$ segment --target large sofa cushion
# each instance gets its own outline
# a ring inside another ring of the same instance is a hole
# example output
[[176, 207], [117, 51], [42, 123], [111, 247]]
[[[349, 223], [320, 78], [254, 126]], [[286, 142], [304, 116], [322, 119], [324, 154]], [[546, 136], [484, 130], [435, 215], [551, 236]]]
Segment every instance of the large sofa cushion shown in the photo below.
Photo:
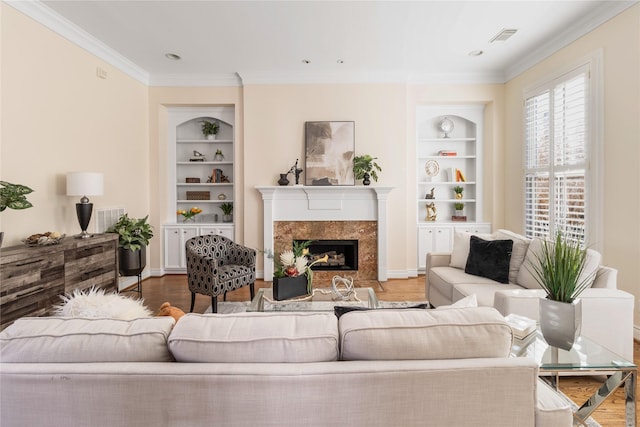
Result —
[[[541, 288], [532, 272], [533, 270], [532, 266], [539, 264], [537, 257], [543, 252], [543, 240], [536, 238], [531, 241], [523, 264], [518, 273], [517, 282], [520, 286], [530, 289], [536, 289]], [[600, 265], [602, 257], [600, 253], [591, 249], [587, 249], [587, 253], [583, 270], [579, 278], [579, 283], [583, 280], [587, 279], [589, 283], [588, 288], [592, 285], [595, 279], [596, 273]]]
[[477, 236], [470, 236], [470, 250], [465, 269], [466, 273], [488, 278], [496, 281], [500, 283], [509, 283], [509, 265], [513, 244], [513, 240], [484, 240]]
[[21, 318], [0, 333], [0, 358], [1, 362], [44, 363], [123, 362], [161, 362], [174, 360], [167, 347], [167, 339], [175, 322], [172, 317], [141, 318], [132, 320], [47, 317], [40, 318]]
[[464, 270], [466, 265], [470, 249], [470, 237], [474, 235], [486, 240], [493, 240], [493, 234], [488, 234], [472, 233], [455, 229], [454, 234], [454, 239], [449, 266]]
[[210, 315], [188, 314], [182, 317], [173, 330], [168, 341], [170, 350], [178, 362], [256, 363], [260, 362], [275, 363], [294, 363], [336, 361], [338, 357], [338, 332], [336, 316], [332, 312], [324, 313], [278, 313], [240, 313], [220, 315]]
[[495, 232], [495, 238], [503, 240], [505, 239], [509, 239], [513, 241], [513, 245], [509, 268], [509, 282], [515, 284], [517, 281], [519, 271], [523, 263], [530, 243], [532, 239], [526, 237], [510, 231], [508, 230], [500, 229]]
[[503, 284], [493, 281], [490, 283], [479, 284], [475, 283], [457, 284], [453, 287], [452, 296], [452, 300], [457, 302], [472, 295], [476, 296], [477, 306], [494, 307], [494, 296], [496, 292], [501, 290], [522, 289], [520, 286], [511, 284]]
[[342, 360], [414, 360], [505, 357], [509, 355], [512, 342], [512, 331], [498, 311], [489, 307], [479, 307], [444, 310], [402, 310], [356, 311], [345, 314], [339, 320]]

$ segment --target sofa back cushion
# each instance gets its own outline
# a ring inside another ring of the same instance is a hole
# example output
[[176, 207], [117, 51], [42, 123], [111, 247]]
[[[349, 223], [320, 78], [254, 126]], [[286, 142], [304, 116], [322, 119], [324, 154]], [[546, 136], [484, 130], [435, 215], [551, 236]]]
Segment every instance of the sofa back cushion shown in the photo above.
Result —
[[[543, 242], [540, 238], [535, 238], [530, 243], [523, 263], [518, 273], [517, 282], [520, 286], [530, 289], [537, 289], [541, 288], [534, 275], [532, 266], [539, 265], [538, 256], [543, 252]], [[590, 287], [594, 281], [601, 262], [602, 257], [600, 253], [591, 249], [587, 249], [584, 268], [579, 278], [579, 283], [586, 279], [589, 282], [587, 287]]]
[[454, 230], [454, 238], [449, 266], [464, 270], [466, 266], [467, 260], [470, 250], [470, 237], [473, 235], [477, 236], [485, 240], [491, 240], [495, 237], [491, 234], [472, 233], [459, 230]]
[[251, 312], [220, 315], [210, 315], [188, 314], [182, 317], [173, 330], [168, 340], [169, 348], [178, 362], [256, 363], [294, 363], [335, 361], [338, 357], [338, 332], [336, 316], [332, 312], [322, 313], [309, 312], [271, 313], [255, 313]]
[[412, 360], [507, 357], [510, 352], [513, 338], [511, 329], [497, 310], [489, 307], [440, 310], [392, 310], [354, 311], [341, 316], [339, 320], [341, 360]]
[[508, 230], [500, 229], [495, 232], [495, 238], [503, 240], [505, 239], [509, 239], [513, 241], [513, 245], [512, 250], [509, 267], [509, 283], [517, 284], [518, 274], [526, 255], [528, 247], [532, 239], [526, 237], [510, 231]]
[[0, 360], [4, 363], [18, 362], [27, 363], [66, 363], [101, 362], [161, 362], [174, 360], [167, 348], [167, 339], [175, 322], [172, 317], [155, 317], [130, 320], [83, 318], [43, 317], [39, 318], [21, 318], [0, 333]]

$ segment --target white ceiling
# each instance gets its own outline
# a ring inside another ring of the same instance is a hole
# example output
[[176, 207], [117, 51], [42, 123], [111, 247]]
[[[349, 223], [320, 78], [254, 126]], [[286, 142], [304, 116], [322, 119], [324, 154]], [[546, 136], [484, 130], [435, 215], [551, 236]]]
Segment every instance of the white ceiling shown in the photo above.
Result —
[[[408, 81], [415, 82], [503, 82], [515, 76], [541, 59], [637, 2], [633, 1], [252, 1], [55, 1], [6, 1], [11, 5], [79, 44], [138, 79], [152, 85], [184, 84], [188, 85], [260, 83]], [[490, 39], [504, 28], [518, 29], [517, 33], [508, 41], [489, 43]], [[167, 52], [182, 56], [181, 61], [171, 61], [164, 56]], [[475, 58], [467, 54], [475, 49], [485, 53]]]

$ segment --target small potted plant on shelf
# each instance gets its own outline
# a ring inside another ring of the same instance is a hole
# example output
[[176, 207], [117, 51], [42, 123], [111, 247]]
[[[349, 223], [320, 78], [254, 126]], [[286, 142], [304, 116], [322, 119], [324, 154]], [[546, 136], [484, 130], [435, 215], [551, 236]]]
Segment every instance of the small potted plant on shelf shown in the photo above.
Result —
[[233, 220], [232, 214], [233, 210], [233, 204], [229, 202], [224, 202], [226, 203], [222, 203], [220, 207], [223, 212], [223, 222], [232, 222]]
[[217, 121], [213, 121], [203, 120], [202, 123], [202, 132], [206, 139], [211, 140], [215, 139], [216, 136], [219, 131], [220, 127], [219, 123]]
[[214, 156], [214, 161], [222, 161], [224, 160], [224, 156], [221, 149], [217, 149]]
[[107, 233], [115, 233], [119, 235], [118, 245], [119, 265], [120, 273], [124, 276], [135, 276], [141, 273], [146, 265], [146, 248], [154, 234], [152, 227], [147, 221], [148, 215], [143, 218], [139, 219], [128, 217], [128, 214], [122, 214], [118, 221], [106, 230]]
[[455, 216], [460, 217], [464, 216], [463, 215], [464, 203], [460, 202], [456, 202], [454, 205], [455, 212]]
[[377, 183], [378, 179], [378, 175], [377, 172], [382, 171], [381, 167], [374, 161], [378, 158], [367, 155], [363, 155], [361, 156], [354, 156], [354, 162], [353, 171], [356, 179], [363, 179], [363, 185], [370, 185], [370, 178], [373, 178]]
[[[26, 186], [18, 184], [14, 184], [4, 181], [0, 181], [0, 213], [8, 208], [16, 210], [22, 210], [34, 206], [27, 200], [26, 195], [32, 193], [32, 189]], [[2, 244], [4, 232], [0, 232], [0, 248]]]
[[463, 191], [464, 191], [463, 187], [459, 186], [455, 186], [453, 189], [453, 190], [455, 194], [455, 199], [462, 199], [463, 197]]

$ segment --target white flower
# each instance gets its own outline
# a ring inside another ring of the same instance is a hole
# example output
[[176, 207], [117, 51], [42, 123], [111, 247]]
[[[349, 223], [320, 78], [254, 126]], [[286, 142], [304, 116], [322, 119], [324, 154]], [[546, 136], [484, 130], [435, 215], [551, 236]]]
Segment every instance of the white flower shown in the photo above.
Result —
[[[287, 250], [283, 252], [282, 252], [280, 256], [280, 261], [285, 268], [288, 267], [293, 266], [296, 260], [292, 250]], [[305, 264], [306, 266], [306, 261]]]
[[307, 266], [307, 257], [303, 256], [298, 258], [295, 261], [295, 265], [296, 269], [298, 272], [298, 274], [304, 274], [305, 271]]

